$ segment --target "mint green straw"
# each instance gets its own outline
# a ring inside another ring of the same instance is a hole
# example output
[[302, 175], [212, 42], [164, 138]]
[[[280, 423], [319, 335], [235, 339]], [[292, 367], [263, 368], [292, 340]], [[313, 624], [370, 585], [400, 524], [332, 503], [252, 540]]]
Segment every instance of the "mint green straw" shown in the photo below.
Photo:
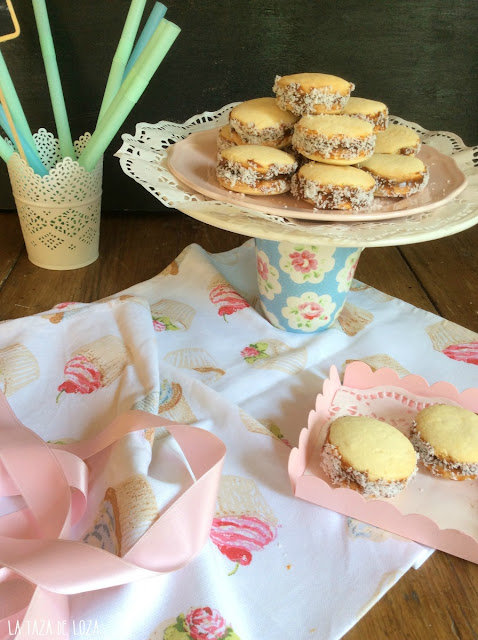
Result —
[[76, 160], [76, 156], [72, 141], [57, 62], [45, 1], [46, 0], [32, 0], [40, 42], [47, 78], [58, 136], [60, 149], [63, 157], [70, 157]]
[[180, 28], [164, 18], [158, 26], [153, 35], [128, 75], [97, 127], [79, 158], [79, 164], [88, 171], [92, 171], [130, 112], [145, 90], [154, 74], [180, 32]]
[[0, 136], [0, 157], [7, 163], [10, 157], [14, 152], [15, 151], [13, 147], [8, 144], [4, 138]]
[[22, 107], [17, 94], [7, 67], [1, 52], [0, 53], [0, 85], [4, 95], [6, 103], [16, 127], [17, 131], [21, 133], [33, 149], [37, 149]]
[[146, 0], [132, 0], [119, 42], [113, 60], [103, 98], [97, 123], [101, 120], [117, 93], [122, 83], [125, 68], [134, 45], [134, 41], [138, 30], [146, 2]]

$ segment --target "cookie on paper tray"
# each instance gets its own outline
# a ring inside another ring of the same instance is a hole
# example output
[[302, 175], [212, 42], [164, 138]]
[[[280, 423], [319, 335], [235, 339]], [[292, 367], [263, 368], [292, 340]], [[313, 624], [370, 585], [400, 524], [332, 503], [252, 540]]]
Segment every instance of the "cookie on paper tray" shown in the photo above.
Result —
[[322, 451], [321, 464], [324, 471], [334, 484], [356, 490], [368, 497], [392, 498], [402, 491], [417, 470], [417, 455], [409, 439], [393, 426], [374, 418], [358, 416], [344, 416], [334, 420], [330, 425]]
[[423, 464], [431, 473], [453, 480], [459, 480], [474, 479], [478, 477], [478, 415], [472, 411], [456, 406], [441, 404], [435, 404], [421, 410], [417, 415], [411, 430], [411, 440]]

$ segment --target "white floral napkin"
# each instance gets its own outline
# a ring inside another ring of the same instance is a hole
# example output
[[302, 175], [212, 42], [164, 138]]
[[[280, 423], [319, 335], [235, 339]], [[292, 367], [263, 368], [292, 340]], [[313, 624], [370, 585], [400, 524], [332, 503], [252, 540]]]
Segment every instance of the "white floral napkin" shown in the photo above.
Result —
[[[478, 385], [478, 335], [355, 281], [340, 320], [328, 331], [314, 335], [289, 334], [271, 326], [255, 309], [258, 298], [253, 241], [246, 242], [241, 248], [212, 256], [196, 245], [189, 246], [164, 272], [109, 299], [88, 305], [64, 301], [49, 312], [0, 324], [0, 386], [20, 419], [48, 441], [78, 440], [96, 431], [125, 409], [137, 407], [182, 423], [192, 423], [215, 432], [227, 445], [227, 455], [209, 543], [191, 564], [176, 573], [130, 585], [71, 597], [71, 629], [74, 638], [160, 640], [339, 639], [410, 568], [427, 558], [431, 550], [293, 497], [287, 473], [287, 460], [332, 364], [341, 370], [348, 361], [362, 359], [373, 367], [386, 366], [423, 375], [430, 383], [444, 378], [461, 389]], [[121, 555], [126, 552], [191, 479], [166, 431], [133, 433], [117, 445], [103, 475], [94, 482], [88, 512], [76, 530], [77, 538]]]

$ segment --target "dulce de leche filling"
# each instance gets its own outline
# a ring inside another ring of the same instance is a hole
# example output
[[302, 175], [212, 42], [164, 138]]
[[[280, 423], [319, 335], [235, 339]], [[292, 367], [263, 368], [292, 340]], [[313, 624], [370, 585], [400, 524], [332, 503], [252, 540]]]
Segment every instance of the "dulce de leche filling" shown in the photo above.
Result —
[[327, 136], [321, 134], [313, 131], [296, 127], [293, 137], [293, 145], [295, 149], [304, 155], [308, 156], [316, 154], [326, 159], [338, 159], [349, 160], [357, 158], [367, 157], [373, 153], [375, 144], [375, 135], [373, 134], [362, 138], [356, 137], [350, 137], [342, 134]]
[[374, 195], [374, 187], [367, 190], [361, 187], [353, 186], [326, 184], [319, 184], [296, 174], [292, 177], [291, 188], [291, 193], [298, 198], [303, 199], [311, 203], [318, 209], [333, 209], [345, 210], [358, 209], [371, 206]]
[[217, 176], [225, 179], [233, 186], [238, 183], [242, 183], [251, 187], [256, 187], [264, 181], [279, 180], [289, 181], [291, 176], [297, 168], [297, 163], [286, 165], [271, 164], [265, 172], [259, 171], [258, 165], [254, 167], [252, 161], [246, 166], [238, 162], [227, 161], [223, 158], [218, 161], [216, 169]]

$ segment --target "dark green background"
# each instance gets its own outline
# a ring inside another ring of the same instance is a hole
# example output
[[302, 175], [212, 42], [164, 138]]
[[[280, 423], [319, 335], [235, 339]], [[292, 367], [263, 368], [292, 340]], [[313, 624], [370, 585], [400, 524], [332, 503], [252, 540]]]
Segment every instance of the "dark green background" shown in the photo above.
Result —
[[[460, 135], [468, 146], [478, 144], [478, 0], [242, 0], [220, 2], [212, 0], [164, 0], [168, 8], [167, 18], [182, 28], [181, 33], [144, 94], [105, 153], [103, 210], [161, 210], [161, 204], [122, 172], [113, 154], [121, 145], [121, 133], [134, 133], [137, 122], [182, 121], [205, 110], [215, 110], [228, 103], [272, 94], [271, 89], [275, 75], [311, 71], [335, 74], [355, 83], [357, 96], [380, 99], [389, 105], [390, 112], [432, 130], [448, 130]], [[47, 0], [72, 133], [75, 138], [94, 127], [112, 59], [120, 36], [130, 0]], [[55, 128], [30, 0], [13, 0], [22, 30], [20, 38], [0, 45], [33, 131], [43, 126], [54, 133]], [[0, 167], [0, 209], [14, 209], [6, 168], [3, 163]], [[147, 5], [144, 20], [154, 4], [152, 0]]]

